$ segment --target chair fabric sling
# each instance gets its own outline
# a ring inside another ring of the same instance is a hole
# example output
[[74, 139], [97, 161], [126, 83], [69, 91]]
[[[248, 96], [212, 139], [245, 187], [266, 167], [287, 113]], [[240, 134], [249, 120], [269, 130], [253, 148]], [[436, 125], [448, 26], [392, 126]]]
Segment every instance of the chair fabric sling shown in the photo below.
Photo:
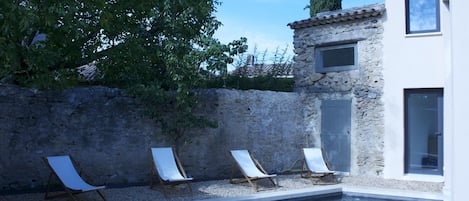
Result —
[[49, 177], [48, 187], [45, 196], [46, 200], [55, 196], [49, 196], [49, 188], [51, 180], [52, 175], [56, 175], [61, 182], [67, 194], [69, 194], [74, 200], [78, 200], [73, 194], [91, 191], [97, 191], [97, 192], [103, 200], [106, 200], [103, 194], [98, 190], [106, 188], [103, 186], [93, 186], [84, 181], [78, 172], [74, 165], [70, 156], [69, 155], [65, 155], [61, 156], [50, 156], [45, 158], [48, 165], [52, 171]]
[[[255, 158], [250, 154], [248, 150], [231, 150], [230, 152], [235, 162], [234, 161], [232, 172], [230, 179], [230, 183], [238, 183], [246, 181], [257, 191], [257, 186], [253, 184], [253, 180], [263, 179], [265, 178], [270, 180], [275, 187], [278, 185], [273, 181], [273, 177], [278, 176], [275, 174], [268, 174], [265, 170]], [[234, 180], [233, 177], [235, 166], [239, 169], [245, 178], [246, 179], [241, 179], [237, 181]]]
[[188, 183], [194, 179], [192, 177], [188, 177], [182, 166], [181, 162], [177, 156], [174, 152], [173, 148], [169, 147], [161, 147], [159, 148], [151, 148], [150, 150], [152, 162], [152, 172], [150, 178], [150, 188], [153, 188], [153, 177], [154, 175], [158, 176], [159, 180], [162, 185], [167, 184], [175, 184], [186, 183], [189, 187], [192, 195], [192, 186]]
[[311, 178], [316, 177], [323, 178], [328, 176], [332, 176], [334, 178], [334, 182], [338, 184], [338, 181], [334, 174], [337, 172], [330, 170], [326, 160], [324, 158], [323, 154], [322, 149], [318, 148], [303, 148], [303, 152], [305, 160], [304, 168], [304, 170], [306, 165], [306, 167], [307, 175], [302, 175], [302, 177], [309, 177]]

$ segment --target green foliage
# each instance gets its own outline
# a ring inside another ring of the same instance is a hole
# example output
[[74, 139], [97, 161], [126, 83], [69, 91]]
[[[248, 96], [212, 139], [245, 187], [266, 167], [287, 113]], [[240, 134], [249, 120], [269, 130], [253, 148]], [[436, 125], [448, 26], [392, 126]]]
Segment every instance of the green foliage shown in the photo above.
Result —
[[283, 49], [277, 48], [271, 59], [267, 59], [267, 50], [263, 51], [260, 55], [257, 51], [256, 46], [252, 54], [239, 54], [234, 64], [236, 69], [228, 76], [223, 76], [213, 77], [207, 81], [207, 88], [230, 88], [244, 90], [254, 89], [259, 90], [283, 91], [288, 92], [293, 91], [294, 85], [294, 80], [292, 77], [292, 64], [291, 60], [287, 55], [288, 46]]
[[[226, 75], [226, 65], [233, 62], [233, 56], [246, 50], [246, 39], [242, 38], [227, 44], [222, 44], [212, 36], [221, 23], [213, 16], [216, 6], [220, 4], [217, 0], [135, 0], [131, 1], [115, 0], [73, 1], [12, 0], [0, 2], [0, 82], [7, 82], [37, 88], [58, 88], [75, 86], [80, 83], [77, 67], [94, 62], [98, 65], [94, 83], [125, 89], [130, 93], [140, 98], [148, 107], [148, 114], [162, 123], [165, 132], [173, 136], [176, 141], [181, 140], [185, 129], [199, 126], [214, 126], [215, 124], [193, 115], [192, 109], [197, 102], [192, 91], [200, 86], [208, 75]], [[173, 115], [169, 118], [161, 118], [164, 112]], [[40, 36], [45, 36], [44, 40], [36, 41]]]
[[338, 10], [342, 9], [341, 0], [310, 0], [310, 4], [306, 7], [310, 9], [310, 16], [312, 17], [316, 16], [316, 14], [321, 12]]
[[[0, 6], [0, 49], [3, 49], [0, 53], [0, 79], [26, 86], [41, 88], [53, 88], [72, 85], [77, 82], [78, 76], [75, 69], [79, 64], [76, 59], [76, 55], [87, 55], [86, 51], [88, 45], [81, 40], [85, 37], [88, 26], [78, 22], [77, 17], [65, 18], [70, 13], [76, 13], [80, 10], [75, 6], [66, 7], [60, 2], [51, 2], [14, 0], [12, 1], [1, 1]], [[37, 41], [36, 39], [42, 35], [39, 33], [48, 33], [47, 38], [55, 38], [55, 40]], [[70, 20], [70, 23], [64, 24], [65, 20]], [[80, 59], [81, 62], [86, 62], [86, 59]], [[69, 25], [73, 23], [73, 28]]]
[[243, 90], [248, 90], [252, 89], [259, 90], [279, 91], [286, 92], [292, 92], [294, 87], [294, 78], [277, 78], [270, 76], [248, 77], [244, 77], [235, 75], [231, 75], [224, 79], [212, 79], [207, 82], [207, 88], [227, 88]]

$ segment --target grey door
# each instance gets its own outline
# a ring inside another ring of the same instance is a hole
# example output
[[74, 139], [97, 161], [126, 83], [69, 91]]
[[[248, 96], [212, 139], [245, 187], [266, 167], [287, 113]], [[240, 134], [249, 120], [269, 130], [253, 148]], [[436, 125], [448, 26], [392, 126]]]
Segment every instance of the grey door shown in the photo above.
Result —
[[351, 112], [351, 100], [323, 100], [321, 108], [321, 143], [325, 153], [332, 167], [331, 168], [336, 171], [349, 172], [350, 170], [351, 153], [350, 149]]

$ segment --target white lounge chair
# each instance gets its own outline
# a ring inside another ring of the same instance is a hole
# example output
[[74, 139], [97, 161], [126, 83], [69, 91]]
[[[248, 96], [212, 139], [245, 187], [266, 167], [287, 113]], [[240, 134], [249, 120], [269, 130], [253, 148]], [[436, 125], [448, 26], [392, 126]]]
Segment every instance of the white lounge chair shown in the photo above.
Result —
[[[230, 152], [235, 162], [233, 165], [232, 171], [230, 179], [230, 183], [238, 183], [247, 181], [256, 191], [257, 189], [256, 185], [254, 185], [253, 180], [263, 179], [265, 178], [270, 180], [274, 186], [278, 185], [273, 181], [273, 177], [278, 176], [275, 174], [268, 174], [265, 170], [255, 158], [250, 154], [248, 150], [231, 150]], [[245, 179], [234, 180], [233, 177], [235, 166], [239, 169], [245, 178]]]
[[307, 175], [302, 175], [302, 177], [307, 177], [311, 178], [316, 177], [322, 179], [329, 176], [333, 177], [335, 183], [339, 183], [335, 175], [336, 172], [330, 169], [325, 158], [323, 154], [322, 149], [318, 148], [303, 148], [303, 152], [305, 160], [305, 164], [303, 166], [303, 170], [306, 170]]
[[192, 194], [192, 189], [189, 183], [193, 178], [187, 176], [186, 172], [185, 172], [179, 159], [176, 154], [174, 154], [173, 148], [169, 147], [163, 147], [161, 148], [151, 148], [152, 170], [150, 181], [150, 188], [153, 188], [153, 176], [157, 175], [162, 185], [167, 184], [174, 184], [185, 183], [188, 185]]
[[93, 186], [84, 181], [75, 168], [74, 163], [69, 155], [64, 155], [62, 156], [50, 156], [45, 158], [46, 162], [52, 171], [50, 175], [45, 196], [46, 199], [52, 198], [64, 194], [55, 195], [53, 196], [49, 195], [49, 189], [51, 180], [53, 175], [57, 176], [57, 177], [61, 182], [67, 194], [71, 196], [73, 200], [79, 199], [75, 197], [74, 194], [87, 192], [92, 191], [96, 191], [103, 200], [106, 200], [103, 194], [98, 190], [106, 188], [103, 186]]

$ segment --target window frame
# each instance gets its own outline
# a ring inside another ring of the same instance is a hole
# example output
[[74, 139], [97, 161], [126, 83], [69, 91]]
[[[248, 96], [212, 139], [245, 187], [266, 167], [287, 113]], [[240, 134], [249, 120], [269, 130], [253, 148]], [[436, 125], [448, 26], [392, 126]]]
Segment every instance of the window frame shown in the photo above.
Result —
[[[346, 71], [358, 69], [358, 46], [357, 42], [353, 42], [355, 43], [350, 43], [320, 46], [315, 48], [315, 67], [316, 73], [336, 72], [339, 71]], [[326, 50], [332, 50], [336, 49], [351, 48], [349, 47], [353, 47], [354, 65], [334, 66], [328, 67], [324, 67], [322, 52]]]
[[430, 29], [422, 30], [412, 31], [410, 25], [410, 9], [409, 2], [412, 0], [405, 0], [405, 12], [406, 34], [410, 35], [413, 34], [432, 33], [436, 33], [441, 32], [441, 28], [440, 2], [439, 0], [432, 0], [435, 1], [436, 10], [435, 21], [436, 25], [435, 29]]
[[[441, 132], [442, 145], [441, 150], [438, 151], [437, 156], [437, 165], [436, 169], [428, 169], [423, 167], [423, 162], [421, 163], [422, 167], [416, 168], [411, 168], [411, 154], [413, 149], [413, 145], [410, 139], [411, 137], [410, 124], [409, 125], [411, 105], [410, 106], [409, 102], [410, 95], [435, 95], [442, 98], [443, 102], [440, 104], [444, 105], [444, 88], [405, 88], [404, 91], [404, 146], [404, 174], [414, 174], [429, 175], [444, 176], [444, 170], [443, 172], [444, 164], [444, 132], [444, 117], [442, 114], [441, 125], [442, 125]], [[442, 106], [439, 112], [444, 113], [444, 109]]]

